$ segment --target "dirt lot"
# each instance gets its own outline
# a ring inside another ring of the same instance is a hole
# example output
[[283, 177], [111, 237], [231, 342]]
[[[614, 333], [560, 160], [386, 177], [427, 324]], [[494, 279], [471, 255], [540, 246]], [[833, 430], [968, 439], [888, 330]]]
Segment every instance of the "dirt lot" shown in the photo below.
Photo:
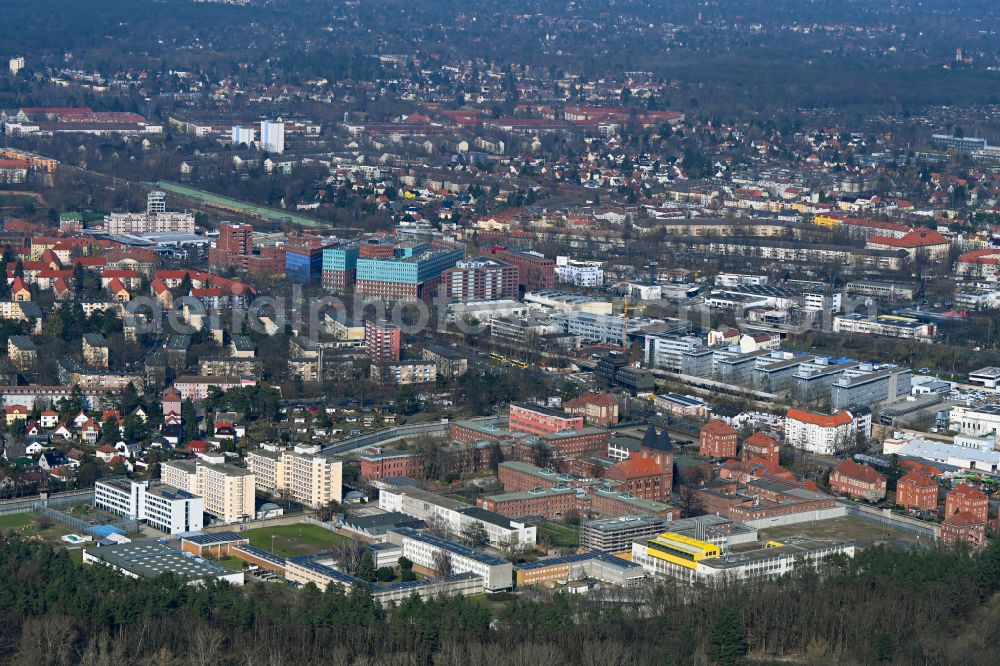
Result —
[[[914, 535], [894, 529], [884, 527], [876, 523], [845, 517], [828, 520], [805, 523], [766, 529], [759, 532], [760, 541], [775, 540], [797, 536], [810, 538], [835, 539], [864, 542], [889, 541], [896, 543], [921, 543], [927, 539], [919, 539]], [[862, 542], [862, 546], [869, 545]]]

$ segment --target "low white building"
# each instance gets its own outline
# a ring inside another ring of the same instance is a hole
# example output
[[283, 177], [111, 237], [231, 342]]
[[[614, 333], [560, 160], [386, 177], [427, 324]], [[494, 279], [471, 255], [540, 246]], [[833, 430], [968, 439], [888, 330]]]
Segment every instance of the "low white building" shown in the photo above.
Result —
[[986, 367], [969, 373], [968, 380], [969, 383], [979, 385], [985, 388], [996, 390], [1000, 385], [1000, 368], [994, 367]]
[[871, 317], [858, 314], [833, 317], [833, 332], [860, 335], [869, 335], [926, 341], [934, 339], [936, 329], [934, 324], [921, 322], [914, 318], [895, 315], [882, 315]]
[[671, 393], [656, 395], [653, 400], [655, 409], [660, 413], [702, 419], [708, 418], [711, 408], [702, 400], [694, 396]]
[[447, 322], [475, 320], [484, 324], [494, 317], [521, 317], [528, 313], [530, 306], [515, 300], [498, 300], [494, 301], [481, 301], [462, 303], [452, 303], [447, 306]]
[[[482, 578], [484, 588], [490, 591], [507, 590], [513, 586], [513, 567], [512, 563], [499, 557], [469, 548], [455, 542], [409, 528], [403, 527], [388, 532], [388, 542], [403, 546], [403, 556], [409, 559], [417, 566], [446, 575], [468, 573], [476, 574]], [[451, 571], [441, 572], [440, 567], [442, 560], [447, 560]]]
[[722, 287], [735, 287], [748, 285], [761, 286], [767, 285], [769, 281], [768, 276], [764, 275], [741, 274], [731, 273], [720, 273], [715, 278], [715, 285]]
[[555, 275], [557, 282], [582, 287], [595, 287], [604, 285], [603, 261], [577, 261], [565, 256], [556, 256]]
[[459, 536], [471, 525], [481, 526], [486, 532], [489, 544], [495, 547], [529, 548], [535, 545], [537, 538], [536, 526], [512, 520], [498, 513], [467, 505], [461, 502], [416, 488], [406, 487], [388, 487], [380, 490], [379, 508], [386, 511], [402, 513], [425, 521], [443, 526], [452, 535]]
[[612, 301], [569, 291], [550, 289], [525, 293], [523, 299], [524, 303], [543, 308], [553, 312], [585, 312], [593, 314], [612, 314]]
[[662, 295], [662, 289], [660, 285], [643, 282], [631, 282], [627, 284], [627, 292], [629, 297], [634, 300], [644, 301], [661, 299]]
[[232, 572], [212, 563], [179, 550], [154, 541], [133, 541], [135, 542], [83, 549], [83, 564], [103, 565], [127, 577], [138, 579], [143, 578], [154, 578], [164, 573], [169, 573], [189, 585], [201, 585], [207, 580], [212, 579], [236, 585], [244, 585], [244, 575], [242, 571]]
[[687, 583], [718, 583], [777, 578], [806, 566], [817, 568], [823, 560], [834, 555], [855, 556], [855, 546], [851, 543], [828, 540], [797, 539], [758, 549], [722, 555], [718, 547], [710, 543], [672, 533], [665, 533], [651, 540], [634, 542], [632, 548], [632, 562], [641, 565], [651, 576], [674, 578]]
[[619, 346], [624, 344], [626, 332], [634, 332], [660, 321], [646, 318], [632, 318], [627, 321], [623, 315], [604, 315], [576, 312], [567, 312], [551, 314], [551, 320], [560, 326], [565, 333], [577, 336], [588, 343], [607, 344]]
[[977, 408], [973, 407], [956, 406], [952, 407], [949, 413], [949, 429], [965, 435], [980, 437], [992, 437], [996, 443], [1000, 440], [997, 435], [1000, 431], [1000, 406], [992, 405]]
[[883, 442], [883, 455], [897, 455], [903, 458], [913, 458], [963, 469], [973, 469], [995, 474], [1000, 473], [1000, 451], [981, 448], [975, 437], [962, 440], [964, 444], [952, 444], [926, 439], [921, 436], [896, 432], [896, 436]]

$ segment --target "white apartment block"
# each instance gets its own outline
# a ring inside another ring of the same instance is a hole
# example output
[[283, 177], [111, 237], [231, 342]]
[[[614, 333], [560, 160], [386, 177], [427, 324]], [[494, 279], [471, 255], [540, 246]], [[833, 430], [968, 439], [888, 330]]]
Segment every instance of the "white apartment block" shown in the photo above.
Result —
[[140, 234], [166, 232], [187, 233], [195, 233], [195, 220], [193, 214], [181, 212], [164, 212], [152, 213], [144, 212], [142, 213], [112, 213], [105, 216], [104, 223], [106, 231], [111, 234]]
[[284, 152], [285, 126], [280, 118], [276, 121], [263, 120], [260, 125], [260, 141], [262, 150], [271, 153], [277, 153], [279, 154]]
[[595, 287], [604, 285], [603, 261], [576, 261], [564, 256], [556, 256], [555, 274], [556, 280], [561, 283], [584, 287]]
[[255, 512], [255, 481], [254, 474], [246, 469], [197, 461], [184, 461], [165, 461], [161, 466], [161, 478], [162, 482], [173, 487], [202, 497], [204, 501], [204, 510], [226, 523], [239, 522], [254, 518]]
[[856, 429], [855, 421], [849, 412], [841, 411], [831, 415], [818, 414], [797, 409], [789, 409], [785, 421], [785, 443], [795, 448], [819, 455], [834, 455], [854, 444]]
[[175, 379], [174, 387], [183, 401], [189, 399], [196, 403], [198, 403], [208, 397], [209, 388], [216, 387], [223, 391], [239, 387], [245, 384], [239, 376], [182, 376]]
[[231, 136], [234, 146], [238, 146], [241, 144], [251, 145], [255, 139], [255, 132], [254, 128], [237, 125], [232, 127], [232, 132]]
[[429, 383], [436, 381], [437, 375], [437, 364], [420, 361], [399, 361], [380, 365], [372, 364], [371, 369], [371, 379], [385, 383], [401, 385]]
[[95, 485], [95, 506], [114, 515], [140, 521], [168, 534], [176, 534], [199, 531], [203, 528], [204, 503], [202, 498], [187, 491], [164, 485], [150, 486], [148, 481], [134, 481], [119, 478], [99, 481]]
[[319, 446], [300, 445], [291, 450], [272, 450], [260, 449], [247, 454], [248, 469], [254, 474], [257, 489], [270, 493], [278, 493], [312, 508], [319, 508], [331, 502], [340, 502], [342, 498], [342, 462], [318, 454]]

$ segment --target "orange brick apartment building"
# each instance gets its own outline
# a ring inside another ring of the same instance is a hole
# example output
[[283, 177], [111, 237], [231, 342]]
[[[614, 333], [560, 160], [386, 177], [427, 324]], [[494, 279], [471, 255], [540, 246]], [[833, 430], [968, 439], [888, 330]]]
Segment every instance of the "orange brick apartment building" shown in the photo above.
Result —
[[834, 492], [856, 498], [877, 501], [885, 497], [886, 493], [886, 478], [870, 467], [850, 460], [846, 460], [831, 471], [829, 479], [830, 487]]
[[935, 480], [930, 476], [916, 472], [910, 472], [899, 479], [897, 483], [896, 496], [896, 504], [910, 510], [918, 510], [936, 511], [938, 502], [938, 486]]
[[699, 451], [702, 455], [715, 458], [731, 458], [737, 456], [738, 436], [737, 431], [722, 421], [712, 420], [700, 429], [700, 446]]

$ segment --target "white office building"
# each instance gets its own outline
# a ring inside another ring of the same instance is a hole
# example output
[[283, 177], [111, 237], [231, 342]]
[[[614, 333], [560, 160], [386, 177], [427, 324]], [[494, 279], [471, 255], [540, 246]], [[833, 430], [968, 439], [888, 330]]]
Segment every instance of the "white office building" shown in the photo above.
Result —
[[554, 313], [550, 319], [562, 328], [568, 334], [578, 336], [586, 342], [600, 344], [621, 345], [625, 343], [626, 331], [635, 333], [644, 327], [658, 322], [654, 320], [637, 318], [628, 320], [627, 325], [623, 315], [605, 315], [575, 312]]
[[927, 341], [934, 339], [936, 329], [934, 324], [922, 322], [914, 318], [896, 315], [882, 315], [870, 317], [859, 314], [833, 317], [833, 333], [889, 337]]
[[204, 502], [202, 498], [185, 491], [166, 486], [156, 486], [148, 489], [142, 494], [141, 520], [158, 530], [171, 534], [200, 531], [203, 526]]
[[603, 261], [576, 261], [564, 256], [556, 256], [555, 279], [560, 283], [583, 287], [595, 287], [604, 285]]
[[685, 354], [701, 346], [703, 342], [701, 338], [692, 336], [667, 334], [661, 335], [651, 334], [645, 336], [645, 362], [648, 367], [661, 369], [676, 373], [681, 372], [683, 358]]
[[802, 306], [804, 311], [813, 313], [828, 311], [832, 313], [839, 313], [842, 309], [842, 294], [838, 293], [826, 294], [820, 291], [807, 291], [802, 294]]
[[986, 367], [969, 373], [968, 383], [973, 384], [980, 385], [985, 388], [995, 390], [1000, 389], [1000, 368], [994, 367]]
[[150, 486], [149, 481], [135, 481], [123, 478], [114, 478], [95, 482], [95, 507], [117, 516], [143, 522], [154, 528], [169, 534], [176, 534], [197, 531], [203, 529], [204, 498], [188, 492], [165, 485]]
[[260, 139], [262, 150], [271, 153], [279, 154], [284, 152], [284, 138], [285, 126], [280, 118], [276, 121], [265, 120], [261, 122], [260, 135]]

